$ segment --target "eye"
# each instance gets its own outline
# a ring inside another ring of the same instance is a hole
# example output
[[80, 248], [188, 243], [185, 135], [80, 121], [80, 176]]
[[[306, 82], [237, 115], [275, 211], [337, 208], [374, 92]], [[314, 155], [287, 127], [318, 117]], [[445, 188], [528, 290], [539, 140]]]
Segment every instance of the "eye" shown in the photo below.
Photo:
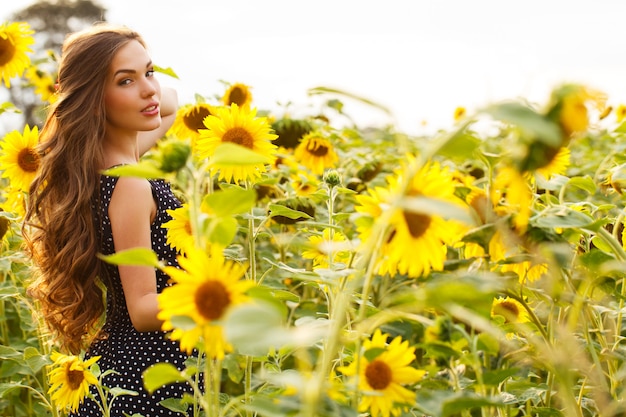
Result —
[[152, 69], [151, 69], [146, 72], [146, 77], [150, 77], [154, 76], [155, 71]]
[[133, 81], [129, 78], [127, 78], [120, 80], [118, 83], [118, 85], [122, 86], [130, 84]]

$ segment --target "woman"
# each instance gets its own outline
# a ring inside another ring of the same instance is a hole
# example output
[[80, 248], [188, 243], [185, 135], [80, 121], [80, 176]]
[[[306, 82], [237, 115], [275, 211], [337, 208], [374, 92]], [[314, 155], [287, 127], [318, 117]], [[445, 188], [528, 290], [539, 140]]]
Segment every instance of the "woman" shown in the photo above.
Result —
[[[101, 262], [97, 256], [139, 247], [153, 249], [164, 263], [177, 266], [175, 251], [166, 244], [165, 230], [159, 226], [170, 219], [165, 210], [181, 206], [164, 181], [102, 175], [102, 170], [122, 164], [133, 164], [162, 137], [171, 125], [176, 114], [177, 98], [174, 90], [160, 88], [144, 42], [139, 34], [127, 28], [96, 25], [88, 30], [70, 35], [64, 43], [59, 68], [58, 99], [51, 107], [40, 137], [41, 168], [31, 187], [24, 230], [28, 247], [40, 272], [40, 277], [31, 287], [31, 292], [40, 303], [43, 317], [62, 350], [75, 354], [87, 348], [86, 356], [102, 356], [98, 363], [102, 370], [115, 370], [102, 382], [109, 387], [118, 387], [138, 392], [139, 396], [121, 396], [114, 402], [111, 416], [140, 414], [144, 416], [179, 415], [159, 405], [159, 400], [180, 396], [190, 388], [182, 385], [164, 387], [150, 396], [143, 388], [142, 372], [156, 362], [169, 362], [182, 369], [186, 358], [175, 342], [167, 340], [157, 316], [158, 309], [157, 294], [167, 285], [168, 277], [154, 268], [135, 266], [116, 266]], [[95, 403], [89, 400], [83, 403], [77, 415], [84, 416], [100, 415]]]

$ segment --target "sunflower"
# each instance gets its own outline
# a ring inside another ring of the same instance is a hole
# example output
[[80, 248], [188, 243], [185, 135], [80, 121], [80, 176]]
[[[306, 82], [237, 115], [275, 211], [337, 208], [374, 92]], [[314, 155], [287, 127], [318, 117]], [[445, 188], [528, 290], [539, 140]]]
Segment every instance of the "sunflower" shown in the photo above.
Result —
[[302, 253], [303, 258], [313, 260], [313, 268], [327, 268], [330, 266], [329, 261], [332, 255], [332, 264], [338, 263], [347, 264], [350, 259], [350, 253], [347, 249], [348, 242], [344, 234], [338, 231], [327, 228], [323, 230], [322, 236], [317, 235], [313, 235], [308, 238], [308, 243], [310, 248]]
[[187, 104], [180, 107], [177, 111], [175, 119], [167, 134], [171, 134], [180, 139], [186, 139], [190, 138], [192, 145], [199, 137], [199, 129], [204, 129], [203, 119], [215, 112], [215, 108], [209, 104], [203, 103], [197, 103], [195, 104]]
[[30, 64], [30, 59], [27, 53], [32, 51], [28, 46], [34, 43], [34, 38], [31, 36], [34, 32], [26, 22], [15, 22], [13, 23], [3, 23], [0, 27], [0, 78], [2, 78], [6, 87], [10, 87], [10, 78], [17, 76], [21, 76], [24, 71]]
[[35, 93], [39, 95], [43, 101], [46, 101], [53, 104], [58, 98], [56, 93], [55, 82], [51, 75], [34, 66], [30, 66], [26, 71], [25, 75], [35, 89]]
[[338, 157], [330, 141], [317, 132], [313, 132], [305, 134], [300, 143], [294, 151], [294, 155], [297, 160], [314, 173], [318, 175], [323, 174], [325, 168], [334, 168], [338, 161]]
[[[174, 285], [166, 288], [158, 297], [159, 309], [158, 318], [164, 321], [163, 330], [173, 330], [171, 336], [173, 340], [180, 340], [180, 348], [190, 353], [201, 339], [206, 344], [206, 354], [211, 358], [223, 359], [224, 354], [232, 348], [225, 339], [220, 323], [230, 308], [246, 301], [245, 291], [255, 284], [251, 281], [242, 279], [247, 267], [232, 261], [225, 260], [221, 253], [216, 251], [210, 256], [204, 251], [190, 247], [187, 251], [187, 257], [179, 256], [178, 260], [182, 269], [175, 267], [165, 267], [165, 271], [174, 280]], [[176, 328], [175, 323], [181, 316], [189, 318], [194, 323]]]
[[503, 298], [501, 297], [495, 298], [492, 304], [491, 313], [491, 317], [502, 316], [506, 323], [525, 323], [530, 322], [530, 317], [523, 304], [516, 300], [507, 296]]
[[552, 159], [545, 165], [537, 169], [535, 172], [543, 176], [544, 178], [549, 179], [554, 175], [564, 175], [570, 163], [570, 149], [566, 147], [561, 147], [556, 153]]
[[[209, 158], [214, 155], [216, 149], [220, 144], [228, 142], [243, 146], [268, 158], [272, 164], [275, 158], [275, 152], [277, 148], [272, 142], [277, 136], [271, 133], [271, 129], [265, 117], [256, 117], [257, 110], [232, 104], [230, 107], [218, 108], [215, 115], [210, 115], [204, 119], [205, 129], [198, 130], [200, 134], [195, 144], [195, 150], [199, 159]], [[219, 172], [219, 179], [241, 181], [260, 177], [262, 172], [266, 172], [267, 168], [265, 164], [243, 164], [241, 165], [220, 165], [215, 167]]]
[[501, 215], [506, 214], [511, 214], [516, 228], [520, 231], [524, 231], [527, 227], [531, 212], [532, 196], [531, 190], [527, 179], [524, 174], [511, 167], [504, 167], [498, 170], [498, 171], [492, 187], [491, 199], [497, 214]]
[[401, 385], [408, 384], [413, 384], [421, 380], [426, 372], [409, 366], [411, 362], [415, 360], [415, 348], [408, 345], [408, 341], [403, 341], [400, 336], [395, 337], [389, 344], [385, 343], [390, 336], [377, 329], [371, 339], [363, 341], [363, 352], [360, 358], [356, 358], [347, 366], [338, 367], [338, 370], [347, 376], [358, 376], [358, 388], [362, 394], [358, 406], [359, 413], [369, 411], [373, 417], [381, 416], [385, 417], [401, 415], [402, 410], [415, 403], [415, 393]]
[[606, 95], [599, 91], [576, 84], [565, 84], [554, 89], [551, 96], [547, 116], [558, 123], [563, 131], [566, 141], [573, 134], [583, 132], [589, 127], [589, 108], [597, 109], [600, 113], [605, 109], [606, 103]]
[[301, 171], [291, 177], [290, 184], [294, 191], [297, 196], [302, 196], [304, 197], [309, 196], [319, 190], [320, 184], [318, 177], [309, 174]]
[[518, 245], [511, 242], [504, 237], [500, 230], [497, 230], [490, 239], [489, 246], [489, 253], [491, 261], [495, 264], [492, 269], [494, 270], [499, 269], [502, 273], [512, 272], [517, 275], [520, 283], [524, 283], [525, 281], [532, 282], [542, 277], [548, 270], [548, 265], [545, 263], [540, 263], [527, 260], [516, 262], [502, 262], [516, 255], [523, 255], [524, 251], [518, 247]]
[[615, 111], [616, 116], [616, 120], [619, 124], [620, 123], [626, 119], [626, 105], [623, 104], [619, 104]]
[[454, 121], [457, 122], [458, 122], [465, 118], [467, 112], [465, 108], [465, 107], [460, 106], [456, 108], [454, 112]]
[[222, 98], [222, 101], [225, 106], [230, 106], [231, 104], [235, 104], [241, 107], [251, 106], [250, 105], [252, 101], [252, 95], [249, 86], [241, 83], [235, 83], [230, 86], [227, 90]]
[[58, 352], [52, 352], [51, 357], [54, 363], [48, 375], [50, 380], [50, 388], [47, 394], [51, 394], [51, 399], [58, 407], [63, 409], [69, 407], [70, 411], [75, 412], [84, 399], [89, 393], [89, 386], [99, 384], [98, 380], [90, 370], [90, 367], [100, 359], [100, 356], [95, 356], [85, 361], [76, 356], [72, 356], [64, 355]]
[[368, 238], [373, 224], [385, 213], [388, 218], [389, 226], [385, 241], [380, 249], [382, 256], [379, 273], [388, 273], [393, 276], [396, 271], [412, 277], [427, 275], [432, 270], [443, 270], [447, 252], [447, 245], [459, 241], [466, 227], [457, 221], [445, 219], [432, 212], [418, 212], [401, 207], [396, 201], [414, 197], [423, 197], [462, 207], [462, 201], [455, 196], [455, 185], [450, 171], [436, 163], [427, 163], [409, 180], [407, 190], [400, 190], [406, 174], [404, 170], [399, 170], [387, 179], [389, 185], [388, 189], [377, 187], [366, 195], [355, 196], [358, 204], [354, 209], [371, 219], [358, 220], [357, 229], [364, 243]]
[[28, 190], [30, 184], [34, 178], [40, 163], [40, 156], [36, 149], [39, 140], [38, 127], [34, 126], [32, 129], [26, 124], [22, 135], [17, 131], [13, 131], [7, 134], [0, 145], [2, 152], [0, 156], [0, 171], [3, 171], [2, 177], [8, 177], [11, 183], [12, 188], [19, 190]]
[[184, 255], [186, 252], [186, 248], [194, 247], [195, 241], [190, 221], [189, 208], [189, 204], [184, 204], [180, 207], [172, 210], [167, 210], [167, 212], [172, 218], [171, 220], [161, 225], [161, 227], [167, 229], [167, 238], [166, 243]]

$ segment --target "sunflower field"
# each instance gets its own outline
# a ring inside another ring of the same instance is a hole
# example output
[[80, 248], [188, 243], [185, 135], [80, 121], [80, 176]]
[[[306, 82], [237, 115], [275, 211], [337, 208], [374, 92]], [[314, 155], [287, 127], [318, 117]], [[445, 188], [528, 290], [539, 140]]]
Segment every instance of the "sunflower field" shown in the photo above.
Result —
[[[348, 107], [334, 97], [319, 111], [300, 116], [255, 108], [250, 86], [235, 81], [213, 97], [197, 97], [197, 102], [181, 104], [171, 130], [138, 164], [111, 168], [107, 174], [167, 179], [183, 203], [167, 224], [168, 242], [180, 252], [180, 269], [163, 266], [151, 251], [129, 250], [106, 257], [106, 262], [152, 266], [165, 271], [174, 283], [158, 296], [163, 329], [186, 350], [203, 353], [181, 371], [164, 362], [145, 370], [144, 383], [149, 392], [169, 383], [185, 381], [197, 387], [196, 395], [169, 401], [166, 407], [181, 411], [191, 403], [199, 416], [403, 417], [408, 416], [604, 416], [626, 416], [625, 392], [626, 366], [626, 260], [623, 192], [626, 187], [626, 106], [610, 104], [610, 97], [585, 85], [559, 84], [542, 104], [513, 100], [486, 105], [471, 115], [459, 108], [448, 127], [428, 136], [409, 136], [390, 126], [372, 128], [355, 125], [346, 114]], [[26, 191], [38, 167], [38, 126], [25, 126], [0, 137], [0, 251], [0, 416], [66, 416], [95, 385], [104, 416], [115, 397], [134, 393], [102, 385], [97, 360], [60, 353], [40, 320], [26, 290], [34, 270], [22, 248], [21, 227]], [[43, 72], [29, 56], [33, 33], [25, 22], [0, 25], [0, 76], [5, 87], [17, 82], [32, 86], [44, 105], [54, 99], [54, 74]], [[11, 103], [0, 103], [0, 119], [20, 110]], [[337, 95], [337, 91], [320, 89], [317, 93]]]

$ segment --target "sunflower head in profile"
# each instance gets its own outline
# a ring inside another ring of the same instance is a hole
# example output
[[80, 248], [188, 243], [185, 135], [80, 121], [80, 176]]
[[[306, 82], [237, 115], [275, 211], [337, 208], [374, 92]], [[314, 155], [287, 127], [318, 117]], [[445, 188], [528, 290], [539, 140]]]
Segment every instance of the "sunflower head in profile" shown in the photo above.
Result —
[[302, 119], [295, 119], [287, 117], [280, 118], [272, 123], [272, 127], [278, 136], [273, 142], [278, 146], [287, 149], [292, 149], [296, 148], [304, 136], [305, 135], [313, 130], [313, 126], [308, 120]]
[[294, 152], [294, 156], [301, 164], [309, 169], [316, 175], [322, 175], [326, 168], [334, 168], [339, 160], [331, 142], [321, 134], [317, 132], [310, 132], [303, 137], [300, 143], [296, 148]]
[[180, 139], [191, 139], [192, 145], [199, 136], [199, 130], [205, 128], [203, 121], [208, 116], [214, 113], [214, 107], [206, 103], [198, 103], [194, 104], [187, 104], [180, 107], [177, 111], [175, 119], [168, 133]]
[[40, 156], [36, 148], [39, 141], [39, 136], [38, 127], [34, 126], [31, 130], [27, 124], [23, 132], [13, 131], [5, 135], [0, 145], [2, 152], [0, 156], [0, 171], [2, 171], [2, 177], [6, 177], [10, 179], [11, 187], [17, 190], [27, 191], [35, 176], [40, 164]]
[[251, 91], [249, 86], [242, 83], [235, 83], [230, 85], [222, 98], [222, 103], [226, 106], [230, 106], [233, 104], [239, 105], [237, 106], [242, 107], [250, 106], [252, 102], [252, 96]]
[[556, 175], [565, 175], [566, 171], [570, 164], [570, 156], [571, 152], [568, 147], [561, 147], [547, 163], [543, 166], [537, 169], [535, 172], [541, 175], [545, 178], [549, 180]]
[[415, 392], [403, 386], [414, 384], [421, 380], [426, 372], [409, 366], [415, 358], [415, 347], [409, 347], [408, 341], [403, 341], [400, 336], [395, 337], [388, 345], [387, 341], [390, 336], [382, 333], [378, 328], [371, 338], [363, 342], [363, 352], [347, 366], [339, 367], [338, 370], [348, 377], [358, 377], [358, 387], [362, 395], [358, 407], [359, 412], [370, 412], [372, 417], [382, 416], [387, 417], [391, 415], [396, 416], [400, 415], [405, 408], [415, 404]]
[[589, 88], [586, 86], [574, 83], [567, 83], [553, 88], [545, 114], [548, 120], [558, 124], [562, 132], [563, 141], [562, 146], [568, 142], [572, 135], [582, 133], [588, 129], [590, 122], [590, 117], [589, 110], [596, 110], [600, 113], [603, 113], [606, 107], [606, 96], [603, 92]]
[[10, 87], [10, 80], [12, 77], [21, 76], [24, 71], [30, 64], [30, 60], [28, 53], [33, 51], [28, 46], [34, 43], [34, 39], [32, 35], [34, 32], [26, 22], [20, 22], [6, 23], [0, 24], [0, 77], [3, 81], [6, 88]]
[[512, 215], [514, 226], [520, 232], [526, 230], [530, 217], [532, 205], [532, 194], [528, 176], [511, 167], [504, 166], [498, 168], [496, 174], [491, 190], [490, 197], [495, 211], [499, 216]]
[[[176, 267], [166, 267], [165, 271], [173, 280], [173, 285], [164, 289], [158, 296], [159, 309], [158, 318], [164, 321], [163, 330], [172, 331], [172, 340], [180, 340], [181, 349], [191, 353], [199, 341], [203, 342], [208, 357], [220, 359], [232, 348], [225, 338], [221, 322], [232, 307], [247, 301], [246, 291], [255, 284], [252, 280], [242, 279], [248, 266], [225, 259], [217, 249], [210, 254], [196, 248], [187, 248], [187, 256], [179, 256], [180, 269]], [[176, 327], [182, 316], [190, 321], [183, 326]]]
[[167, 229], [166, 243], [178, 251], [182, 254], [186, 254], [186, 249], [194, 246], [195, 242], [190, 220], [189, 209], [188, 204], [184, 204], [180, 207], [166, 212], [173, 218], [160, 226]]
[[[215, 153], [217, 147], [223, 143], [232, 143], [246, 148], [263, 156], [272, 164], [276, 157], [275, 153], [277, 148], [272, 142], [276, 137], [272, 132], [266, 117], [256, 117], [257, 110], [233, 104], [229, 107], [216, 108], [216, 115], [210, 115], [203, 120], [205, 128], [199, 130], [200, 134], [194, 145], [194, 152], [199, 159], [210, 159]], [[267, 164], [247, 163], [243, 160], [241, 164], [228, 164], [214, 165], [214, 169], [219, 170], [219, 179], [235, 182], [258, 179], [267, 169]]]
[[78, 356], [66, 355], [54, 351], [51, 355], [52, 362], [54, 362], [48, 374], [50, 382], [50, 388], [48, 392], [51, 396], [52, 401], [61, 409], [69, 408], [70, 412], [75, 412], [88, 394], [90, 385], [96, 385], [100, 383], [90, 368], [100, 359], [100, 356], [95, 356], [85, 361]]
[[34, 88], [36, 94], [40, 96], [42, 100], [50, 103], [54, 103], [58, 97], [56, 93], [55, 82], [52, 76], [48, 73], [36, 66], [30, 66], [26, 71], [25, 75]]

